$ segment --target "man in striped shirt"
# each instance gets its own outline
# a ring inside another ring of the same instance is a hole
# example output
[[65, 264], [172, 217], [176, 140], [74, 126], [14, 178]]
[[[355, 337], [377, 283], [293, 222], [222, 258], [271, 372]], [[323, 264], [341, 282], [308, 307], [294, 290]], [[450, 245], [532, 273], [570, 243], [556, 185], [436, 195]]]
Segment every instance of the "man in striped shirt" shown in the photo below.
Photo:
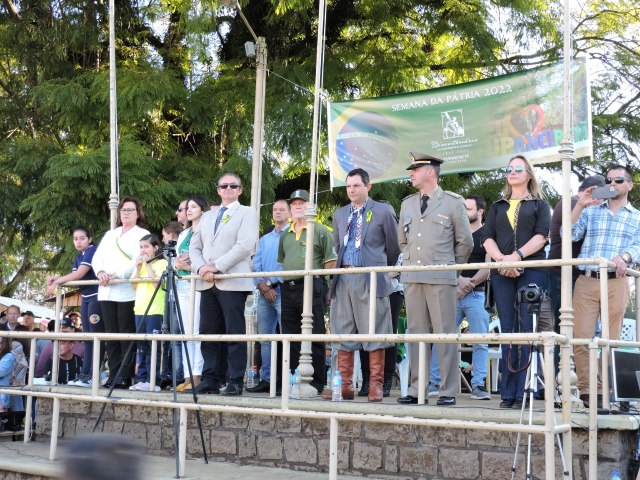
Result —
[[[627, 166], [615, 165], [608, 169], [605, 183], [615, 189], [615, 196], [598, 205], [598, 200], [593, 199], [593, 192], [596, 187], [591, 187], [585, 190], [572, 211], [572, 242], [585, 239], [578, 258], [604, 257], [615, 264], [607, 273], [608, 279], [609, 339], [619, 339], [624, 314], [628, 300], [628, 289], [626, 277], [627, 267], [640, 259], [640, 212], [629, 203], [628, 194], [633, 187], [633, 174]], [[581, 274], [576, 281], [573, 300], [574, 312], [574, 338], [590, 338], [595, 335], [596, 323], [600, 313], [600, 273], [597, 265], [579, 265]], [[575, 345], [574, 352], [580, 398], [588, 407], [589, 397], [589, 357], [587, 345]], [[600, 377], [598, 380], [598, 406], [601, 407], [602, 398]]]

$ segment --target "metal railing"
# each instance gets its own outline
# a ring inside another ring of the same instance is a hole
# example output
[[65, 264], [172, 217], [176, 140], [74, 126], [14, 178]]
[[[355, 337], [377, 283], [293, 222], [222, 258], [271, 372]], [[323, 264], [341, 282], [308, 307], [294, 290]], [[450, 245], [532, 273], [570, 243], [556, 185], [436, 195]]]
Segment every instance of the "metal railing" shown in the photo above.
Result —
[[[94, 342], [93, 357], [93, 382], [90, 395], [41, 391], [33, 388], [35, 365], [36, 339], [31, 332], [0, 332], [0, 336], [31, 339], [30, 364], [27, 386], [20, 388], [0, 387], [0, 393], [27, 395], [24, 442], [28, 442], [32, 424], [32, 397], [53, 398], [50, 449], [50, 460], [56, 459], [60, 414], [60, 400], [65, 400], [178, 409], [180, 414], [178, 455], [181, 476], [185, 470], [187, 427], [186, 417], [189, 410], [319, 419], [325, 419], [330, 421], [329, 478], [337, 478], [338, 422], [350, 421], [386, 423], [538, 434], [545, 437], [545, 478], [555, 478], [555, 435], [562, 434], [569, 472], [572, 467], [571, 432], [573, 421], [572, 396], [568, 389], [562, 388], [562, 415], [556, 419], [553, 395], [545, 395], [545, 412], [543, 425], [505, 423], [470, 420], [433, 419], [381, 414], [358, 414], [341, 412], [296, 410], [289, 407], [288, 380], [284, 374], [281, 383], [282, 393], [279, 409], [262, 408], [231, 405], [203, 405], [189, 402], [108, 397], [100, 394], [100, 341], [146, 340], [152, 342], [151, 373], [151, 385], [155, 384], [155, 366], [157, 362], [157, 341], [272, 342], [272, 365], [277, 365], [276, 344], [281, 341], [283, 372], [290, 368], [290, 342], [403, 342], [419, 344], [419, 404], [424, 404], [426, 387], [426, 343], [505, 344], [528, 344], [539, 341], [544, 351], [544, 379], [554, 379], [553, 351], [556, 345], [588, 345], [590, 356], [589, 378], [591, 399], [596, 397], [598, 367], [597, 349], [601, 348], [601, 372], [608, 372], [609, 349], [613, 346], [640, 347], [640, 342], [609, 341], [607, 275], [601, 275], [601, 299], [602, 339], [573, 339], [556, 333], [410, 334], [305, 335], [301, 334], [198, 335], [90, 333], [60, 333], [59, 328], [62, 294], [61, 289], [57, 292], [56, 313], [56, 333], [38, 333], [36, 337], [54, 339], [52, 382], [58, 378], [59, 340], [70, 339]], [[544, 268], [565, 265], [597, 265], [602, 273], [612, 264], [604, 259], [574, 259], [570, 260], [554, 260], [411, 267], [362, 267], [358, 268], [287, 271], [287, 276], [298, 277], [305, 275], [334, 275], [366, 273], [370, 275], [369, 330], [373, 333], [375, 325], [376, 272], [407, 272], [441, 270], [466, 270], [532, 267]], [[596, 478], [597, 466], [597, 403], [592, 401], [589, 410], [589, 478]], [[216, 279], [251, 277], [282, 276], [283, 272], [261, 272], [255, 273], [216, 275]], [[636, 299], [640, 293], [640, 272], [628, 269], [628, 275], [635, 278]], [[191, 314], [184, 331], [192, 333], [195, 295], [191, 295]], [[276, 368], [271, 368], [271, 397], [275, 397], [276, 385]], [[608, 375], [601, 375], [603, 392], [609, 392]], [[132, 280], [115, 280], [111, 283], [127, 283], [153, 280], [143, 278]], [[569, 362], [561, 362], [562, 378], [569, 378], [569, 372], [565, 371]], [[94, 284], [97, 282], [70, 282], [64, 286]], [[192, 281], [192, 294], [197, 276], [183, 277]], [[640, 324], [636, 310], [636, 329], [640, 334]], [[604, 394], [605, 408], [609, 408], [609, 396]]]

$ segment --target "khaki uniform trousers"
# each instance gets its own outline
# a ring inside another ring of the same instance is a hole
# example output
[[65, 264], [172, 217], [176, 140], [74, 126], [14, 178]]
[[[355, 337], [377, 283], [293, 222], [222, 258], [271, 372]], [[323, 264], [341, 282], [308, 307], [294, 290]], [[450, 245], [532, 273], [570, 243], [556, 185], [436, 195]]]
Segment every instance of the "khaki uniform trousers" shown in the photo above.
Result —
[[[409, 334], [434, 333], [456, 333], [456, 286], [452, 285], [408, 283], [405, 286], [405, 299]], [[440, 396], [454, 397], [458, 392], [459, 388], [458, 381], [458, 348], [456, 343], [451, 344], [439, 344], [437, 350], [441, 376]], [[419, 370], [419, 343], [409, 343], [411, 385], [408, 391], [408, 395], [418, 397]], [[431, 356], [431, 344], [427, 344], [426, 355], [426, 369], [424, 375], [429, 375], [429, 360]]]

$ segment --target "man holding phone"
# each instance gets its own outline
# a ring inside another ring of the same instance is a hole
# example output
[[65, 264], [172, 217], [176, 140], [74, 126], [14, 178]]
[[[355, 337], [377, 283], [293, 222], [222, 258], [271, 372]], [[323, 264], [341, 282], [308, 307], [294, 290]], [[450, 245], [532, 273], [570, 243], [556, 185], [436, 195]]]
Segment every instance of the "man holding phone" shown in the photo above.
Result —
[[[615, 196], [606, 200], [598, 205], [599, 200], [593, 198], [594, 187], [587, 188], [579, 199], [572, 211], [572, 242], [584, 239], [579, 258], [605, 257], [615, 264], [615, 268], [608, 271], [609, 339], [619, 339], [624, 313], [628, 300], [628, 287], [626, 277], [627, 266], [640, 260], [640, 212], [628, 202], [628, 194], [633, 187], [633, 174], [627, 166], [613, 165], [606, 173], [605, 182], [615, 190]], [[581, 274], [576, 281], [573, 300], [574, 310], [574, 338], [592, 338], [595, 334], [596, 323], [600, 313], [600, 271], [596, 265], [578, 265]], [[574, 352], [580, 397], [586, 408], [589, 403], [589, 357], [587, 345], [575, 345]], [[598, 377], [598, 408], [602, 405], [601, 383]]]
[[[562, 239], [561, 235], [562, 223], [562, 213], [563, 201], [561, 199], [554, 208], [552, 216], [549, 237], [550, 246], [547, 258], [550, 260], [558, 260], [562, 258]], [[549, 267], [548, 272], [549, 295], [551, 302], [552, 309], [555, 319], [555, 332], [559, 333], [561, 297], [561, 267]], [[578, 199], [584, 195], [585, 190], [591, 187], [598, 187], [597, 190], [601, 187], [608, 189], [611, 187], [605, 186], [605, 178], [601, 175], [593, 175], [584, 179], [579, 186], [578, 190], [578, 194], [571, 197], [571, 208], [575, 207]], [[582, 248], [583, 240], [572, 243], [572, 258], [577, 258]], [[554, 365], [557, 373], [560, 359], [559, 355], [560, 347], [556, 345], [554, 356]], [[581, 272], [577, 267], [573, 267], [572, 272], [572, 284], [574, 285]], [[595, 198], [593, 194], [591, 198]]]

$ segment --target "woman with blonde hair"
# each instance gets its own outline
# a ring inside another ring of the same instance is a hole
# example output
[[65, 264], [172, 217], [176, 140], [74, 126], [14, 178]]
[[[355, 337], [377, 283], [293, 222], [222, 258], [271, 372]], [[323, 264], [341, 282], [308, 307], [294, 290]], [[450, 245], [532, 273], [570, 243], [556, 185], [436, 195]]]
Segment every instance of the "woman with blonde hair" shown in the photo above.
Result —
[[[507, 175], [502, 198], [493, 204], [487, 213], [482, 235], [482, 242], [486, 251], [495, 262], [515, 262], [523, 260], [544, 260], [546, 256], [544, 249], [549, 233], [551, 217], [549, 204], [542, 198], [542, 193], [531, 164], [523, 155], [515, 155], [510, 161], [505, 170]], [[512, 268], [492, 269], [491, 276], [494, 297], [501, 323], [501, 332], [506, 333], [533, 331], [532, 318], [525, 303], [517, 302], [518, 291], [533, 283], [543, 290], [547, 289], [547, 274], [543, 269], [533, 268]], [[523, 402], [526, 372], [529, 362], [530, 350], [527, 345], [502, 345], [501, 375], [501, 408], [520, 408]]]

